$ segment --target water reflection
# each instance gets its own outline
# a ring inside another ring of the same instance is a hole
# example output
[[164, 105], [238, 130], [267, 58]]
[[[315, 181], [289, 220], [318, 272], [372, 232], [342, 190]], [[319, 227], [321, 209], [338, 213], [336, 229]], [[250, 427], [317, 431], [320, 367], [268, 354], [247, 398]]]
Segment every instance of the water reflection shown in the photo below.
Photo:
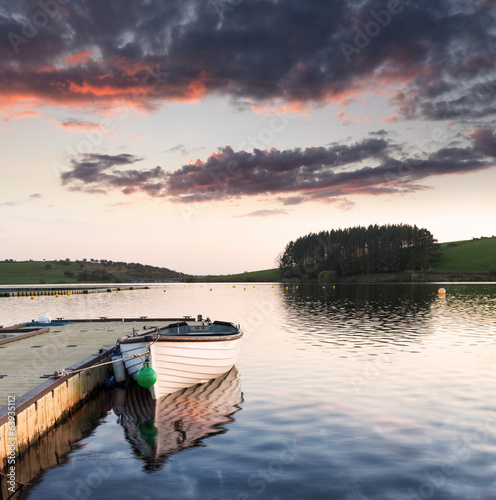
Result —
[[[389, 345], [409, 350], [423, 345], [435, 332], [456, 332], [457, 337], [469, 335], [483, 340], [488, 334], [493, 333], [496, 322], [496, 287], [492, 285], [444, 285], [448, 290], [446, 297], [437, 295], [438, 284], [412, 284], [328, 286], [303, 285], [289, 287], [283, 294], [283, 303], [285, 307], [285, 320], [288, 327], [297, 331], [301, 341], [325, 348], [337, 347], [341, 348], [362, 349], [367, 346], [383, 347]], [[461, 321], [466, 326], [462, 332], [458, 327]]]
[[123, 426], [126, 439], [131, 445], [136, 456], [143, 460], [145, 470], [152, 471], [159, 469], [167, 460], [170, 454], [190, 447], [201, 446], [204, 438], [226, 432], [225, 424], [234, 420], [233, 416], [240, 408], [239, 406], [243, 400], [238, 372], [235, 367], [230, 372], [205, 384], [195, 386], [154, 401], [148, 390], [142, 388], [132, 380], [126, 389], [120, 389], [115, 392], [114, 411], [119, 417], [119, 423]]
[[101, 390], [97, 395], [86, 402], [59, 425], [44, 436], [27, 450], [15, 463], [16, 478], [20, 483], [29, 484], [29, 487], [16, 488], [15, 494], [9, 491], [6, 478], [0, 476], [0, 498], [16, 500], [22, 500], [28, 497], [31, 490], [42, 481], [45, 471], [69, 462], [71, 453], [80, 447], [80, 441], [91, 435], [111, 408], [110, 395]]
[[[231, 378], [188, 390], [158, 402], [151, 401], [147, 392], [114, 393], [113, 411], [102, 420], [96, 412], [93, 423], [80, 425], [91, 434], [82, 444], [77, 433], [71, 434], [73, 453], [67, 457], [67, 447], [60, 446], [58, 466], [38, 476], [36, 487], [29, 490], [29, 500], [44, 500], [48, 498], [129, 499], [143, 498], [220, 499], [294, 498], [376, 500], [428, 498], [438, 500], [493, 499], [496, 456], [496, 411], [494, 382], [496, 378], [496, 286], [492, 284], [428, 284], [319, 286], [258, 286], [251, 288], [224, 286], [210, 291], [197, 285], [144, 292], [141, 302], [121, 294], [106, 298], [108, 315], [116, 318], [125, 308], [150, 314], [163, 308], [165, 294], [171, 310], [215, 311], [212, 316], [237, 318], [248, 333], [238, 364], [243, 376], [243, 413], [237, 413], [242, 399], [237, 372]], [[79, 296], [74, 306], [83, 318], [100, 309], [83, 310], [84, 302], [100, 298]], [[443, 285], [448, 294], [439, 299], [437, 291]], [[27, 480], [24, 466], [20, 480]], [[82, 490], [81, 481], [92, 491]], [[34, 460], [33, 471], [40, 465]], [[101, 404], [108, 409], [108, 399]]]

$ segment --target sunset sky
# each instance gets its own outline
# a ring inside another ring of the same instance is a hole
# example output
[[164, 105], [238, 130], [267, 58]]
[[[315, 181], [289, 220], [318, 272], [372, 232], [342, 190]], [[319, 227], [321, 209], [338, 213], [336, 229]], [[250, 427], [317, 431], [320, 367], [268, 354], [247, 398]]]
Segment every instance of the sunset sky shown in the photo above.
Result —
[[405, 223], [427, 228], [441, 242], [496, 234], [496, 1], [314, 0], [38, 0], [0, 0], [0, 259], [103, 259], [156, 265], [191, 274], [224, 274], [275, 267], [275, 259], [289, 241], [311, 232], [371, 224]]

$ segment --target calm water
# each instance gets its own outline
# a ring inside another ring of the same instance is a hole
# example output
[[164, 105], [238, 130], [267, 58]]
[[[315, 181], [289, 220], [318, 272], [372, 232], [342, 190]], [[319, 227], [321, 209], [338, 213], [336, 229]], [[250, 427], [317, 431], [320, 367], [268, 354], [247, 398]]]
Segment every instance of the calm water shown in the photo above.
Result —
[[[35, 318], [39, 312], [49, 312], [53, 317], [152, 316], [195, 314], [241, 323], [247, 338], [235, 370], [226, 378], [164, 402], [155, 416], [153, 403], [133, 387], [126, 393], [101, 393], [35, 452], [42, 455], [55, 446], [59, 448], [54, 466], [40, 473], [32, 486], [14, 498], [53, 499], [213, 499], [217, 500], [288, 499], [405, 500], [409, 499], [496, 500], [496, 284], [446, 284], [447, 296], [439, 299], [436, 284], [321, 286], [239, 285], [172, 285], [147, 290], [74, 296], [0, 299], [0, 325]], [[31, 457], [17, 465], [20, 469], [34, 463]], [[63, 433], [70, 437], [63, 445]]]

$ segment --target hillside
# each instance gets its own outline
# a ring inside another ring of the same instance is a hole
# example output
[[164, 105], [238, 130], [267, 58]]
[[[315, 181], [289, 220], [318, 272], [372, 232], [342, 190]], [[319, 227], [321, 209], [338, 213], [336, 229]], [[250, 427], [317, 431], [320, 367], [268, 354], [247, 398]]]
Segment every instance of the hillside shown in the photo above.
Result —
[[92, 260], [72, 261], [68, 259], [55, 261], [26, 261], [16, 262], [10, 259], [0, 262], [0, 285], [21, 284], [66, 283], [89, 282], [123, 282], [141, 280], [159, 280], [163, 281], [174, 280], [184, 280], [187, 276], [169, 269], [135, 263], [116, 262], [104, 260]]
[[203, 281], [210, 282], [276, 282], [281, 280], [281, 274], [279, 269], [268, 269], [264, 270], [227, 275], [217, 276], [208, 276], [201, 280]]
[[496, 270], [496, 237], [482, 238], [454, 242], [450, 242], [441, 244], [441, 248], [442, 254], [438, 261], [432, 264], [432, 269], [436, 271], [486, 271]]

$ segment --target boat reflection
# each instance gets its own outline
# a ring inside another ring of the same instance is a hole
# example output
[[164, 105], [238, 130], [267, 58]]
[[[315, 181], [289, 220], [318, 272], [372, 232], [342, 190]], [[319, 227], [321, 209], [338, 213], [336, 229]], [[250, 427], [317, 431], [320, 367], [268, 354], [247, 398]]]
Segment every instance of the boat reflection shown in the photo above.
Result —
[[238, 372], [234, 366], [229, 372], [207, 383], [194, 386], [156, 400], [152, 399], [150, 392], [140, 387], [134, 380], [130, 380], [128, 387], [114, 392], [114, 412], [119, 416], [119, 423], [123, 426], [125, 435], [137, 456], [145, 462], [144, 469], [150, 472], [159, 469], [172, 453], [195, 446], [200, 446], [205, 438], [228, 431], [224, 424], [234, 421], [233, 415], [238, 411], [243, 400]]

